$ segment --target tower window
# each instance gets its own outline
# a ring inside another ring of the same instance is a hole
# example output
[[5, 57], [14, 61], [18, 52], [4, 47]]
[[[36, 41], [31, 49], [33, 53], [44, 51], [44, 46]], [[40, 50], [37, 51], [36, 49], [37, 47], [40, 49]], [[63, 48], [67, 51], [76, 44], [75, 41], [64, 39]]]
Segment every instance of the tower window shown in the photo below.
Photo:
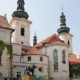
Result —
[[65, 50], [63, 50], [62, 53], [62, 63], [66, 64], [64, 63], [66, 63], [66, 59]]
[[23, 44], [23, 42], [20, 43]]
[[68, 45], [70, 45], [70, 41], [68, 41]]
[[58, 70], [58, 51], [55, 49], [53, 52], [53, 58], [54, 64], [53, 62], [54, 70]]
[[31, 61], [31, 57], [29, 55], [28, 60], [29, 61]]
[[24, 36], [25, 31], [24, 28], [21, 28], [21, 36]]

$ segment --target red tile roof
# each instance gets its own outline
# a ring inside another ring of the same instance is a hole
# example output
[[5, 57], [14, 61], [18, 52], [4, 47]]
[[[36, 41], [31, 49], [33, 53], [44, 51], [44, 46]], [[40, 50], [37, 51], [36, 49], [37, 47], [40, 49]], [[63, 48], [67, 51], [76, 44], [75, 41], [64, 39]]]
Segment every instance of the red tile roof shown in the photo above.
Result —
[[21, 54], [24, 55], [26, 54], [31, 47], [32, 46], [28, 46], [24, 45], [22, 46], [22, 50]]
[[80, 55], [78, 58], [76, 54], [70, 54], [69, 57], [69, 63], [72, 64], [80, 64]]
[[59, 36], [56, 34], [53, 35], [42, 41], [36, 45], [34, 46], [38, 48], [39, 47], [45, 46], [43, 45], [45, 44], [53, 44], [59, 42], [57, 43], [61, 42], [59, 43], [65, 43], [61, 40], [60, 40]]
[[25, 55], [23, 56], [28, 55], [30, 54], [31, 55], [38, 55], [42, 54], [43, 56], [43, 53], [35, 47], [27, 46], [22, 46], [22, 55]]
[[8, 22], [6, 18], [4, 16], [0, 16], [0, 26], [3, 27], [10, 27]]
[[28, 52], [27, 51], [26, 55], [29, 54], [39, 55], [42, 54], [43, 56], [43, 53], [41, 51], [34, 47], [30, 48]]

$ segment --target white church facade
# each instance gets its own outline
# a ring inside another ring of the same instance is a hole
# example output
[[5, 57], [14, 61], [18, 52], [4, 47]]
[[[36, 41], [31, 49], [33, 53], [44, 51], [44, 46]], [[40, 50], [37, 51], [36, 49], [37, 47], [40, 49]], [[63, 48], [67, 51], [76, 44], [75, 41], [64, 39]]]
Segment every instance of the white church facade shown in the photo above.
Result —
[[[13, 12], [11, 22], [10, 20], [10, 25], [7, 20], [4, 16], [0, 16], [0, 41], [4, 41], [7, 44], [11, 44], [12, 46], [13, 51], [12, 54], [13, 55], [12, 62], [12, 76], [15, 77], [21, 77], [26, 74], [29, 75], [35, 75], [37, 78], [37, 80], [40, 80], [40, 78], [48, 79], [53, 80], [69, 80], [69, 56], [71, 52], [72, 54], [72, 34], [70, 32], [70, 28], [66, 26], [66, 19], [64, 14], [62, 11], [60, 18], [60, 28], [56, 31], [59, 33], [52, 35], [39, 43], [37, 43], [37, 37], [35, 34], [33, 41], [34, 45], [32, 46], [30, 46], [30, 26], [32, 23], [32, 21], [28, 20], [29, 16], [27, 12], [25, 11], [24, 6], [24, 0], [18, 0], [17, 10]], [[9, 62], [8, 61], [8, 57], [6, 47], [1, 56], [0, 57], [0, 77], [10, 77], [9, 72], [10, 69], [8, 67]], [[28, 67], [31, 71], [31, 68], [35, 68], [34, 69], [32, 73], [28, 71]]]

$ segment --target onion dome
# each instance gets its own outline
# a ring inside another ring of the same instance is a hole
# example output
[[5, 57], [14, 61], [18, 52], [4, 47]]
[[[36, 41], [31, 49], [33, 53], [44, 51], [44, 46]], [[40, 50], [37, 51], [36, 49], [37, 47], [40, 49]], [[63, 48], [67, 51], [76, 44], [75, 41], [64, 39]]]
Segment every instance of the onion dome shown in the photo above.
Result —
[[66, 27], [66, 21], [64, 13], [62, 12], [61, 16], [60, 17], [60, 27], [57, 31], [59, 34], [64, 32], [65, 33], [69, 33], [70, 29], [71, 28]]
[[18, 0], [17, 3], [17, 10], [13, 12], [12, 17], [16, 17], [28, 19], [29, 16], [27, 12], [25, 12], [24, 5], [24, 3], [25, 5], [24, 0]]

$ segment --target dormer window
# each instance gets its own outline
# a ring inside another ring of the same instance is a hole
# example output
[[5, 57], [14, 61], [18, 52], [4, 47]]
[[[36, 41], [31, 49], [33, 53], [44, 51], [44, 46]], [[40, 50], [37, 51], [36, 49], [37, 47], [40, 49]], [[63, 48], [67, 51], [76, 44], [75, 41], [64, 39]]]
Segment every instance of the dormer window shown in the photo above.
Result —
[[24, 28], [21, 28], [21, 36], [24, 36], [25, 30]]

